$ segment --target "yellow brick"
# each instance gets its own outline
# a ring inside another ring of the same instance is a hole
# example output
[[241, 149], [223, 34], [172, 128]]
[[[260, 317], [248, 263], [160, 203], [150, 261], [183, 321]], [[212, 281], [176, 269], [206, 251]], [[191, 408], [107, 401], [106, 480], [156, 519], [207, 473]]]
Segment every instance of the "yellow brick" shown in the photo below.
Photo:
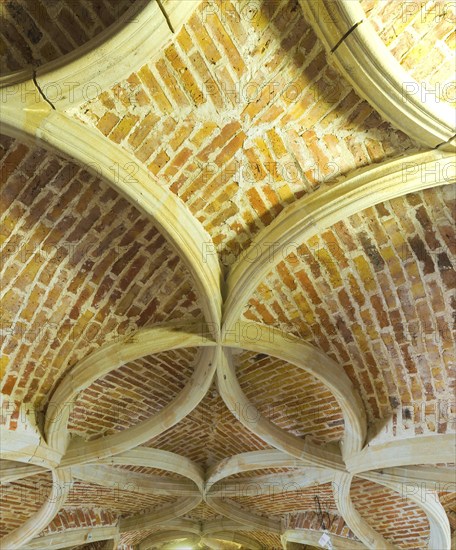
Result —
[[217, 128], [217, 124], [213, 122], [208, 122], [203, 125], [203, 126], [195, 135], [191, 140], [191, 141], [195, 146], [200, 147], [207, 137]]
[[313, 237], [307, 240], [307, 246], [312, 249], [313, 248], [318, 248], [319, 242], [319, 238], [317, 235]]
[[360, 276], [366, 290], [370, 291], [375, 290], [376, 286], [372, 271], [371, 270], [369, 265], [366, 260], [363, 256], [357, 256], [354, 260], [357, 270]]
[[421, 281], [416, 281], [412, 286], [412, 293], [415, 299], [424, 298], [426, 297], [425, 291]]
[[117, 142], [115, 143], [120, 143], [128, 134], [132, 128], [138, 120], [138, 116], [126, 115], [121, 121], [115, 128], [109, 136], [111, 140]]
[[330, 278], [331, 285], [335, 288], [342, 286], [342, 280], [339, 273], [339, 266], [330, 255], [326, 249], [320, 249], [318, 252], [318, 258], [323, 264], [327, 270]]
[[9, 361], [9, 357], [5, 355], [1, 355], [3, 356], [0, 356], [0, 378], [3, 378], [7, 368]]
[[386, 247], [382, 249], [381, 250], [381, 255], [386, 262], [391, 261], [396, 259], [397, 257], [397, 253], [390, 247]]
[[113, 113], [107, 112], [98, 122], [97, 127], [103, 134], [107, 136], [112, 130], [119, 120], [117, 116]]
[[282, 202], [287, 202], [291, 199], [293, 199], [293, 194], [291, 190], [287, 184], [285, 184], [280, 187], [277, 191]]

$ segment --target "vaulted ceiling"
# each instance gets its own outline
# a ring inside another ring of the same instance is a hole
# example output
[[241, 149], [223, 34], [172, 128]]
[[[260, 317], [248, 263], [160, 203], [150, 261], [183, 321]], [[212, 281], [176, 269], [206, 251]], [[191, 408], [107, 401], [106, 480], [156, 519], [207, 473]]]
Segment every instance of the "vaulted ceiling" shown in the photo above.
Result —
[[428, 3], [367, 0], [123, 0], [4, 0], [0, 11], [0, 108], [1, 390], [1, 548], [106, 550], [219, 548], [450, 549], [456, 528], [455, 419], [456, 199], [455, 186], [454, 5], [438, 0]]

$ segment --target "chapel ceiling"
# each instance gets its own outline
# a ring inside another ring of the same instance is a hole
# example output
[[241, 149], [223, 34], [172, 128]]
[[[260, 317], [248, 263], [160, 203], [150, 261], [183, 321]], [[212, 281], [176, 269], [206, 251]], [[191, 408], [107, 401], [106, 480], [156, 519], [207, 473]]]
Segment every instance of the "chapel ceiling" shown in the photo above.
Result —
[[[451, 110], [454, 55], [454, 8], [438, 0], [427, 7], [410, 3], [335, 0], [329, 3], [289, 0], [215, 1], [8, 0], [1, 3], [0, 53], [2, 109], [0, 113], [1, 383], [1, 548], [49, 548], [145, 550], [149, 548], [291, 549], [323, 547], [326, 532], [334, 548], [435, 549], [448, 547], [456, 529], [454, 459], [456, 200], [450, 125], [419, 96], [426, 87], [437, 90], [438, 101]], [[355, 46], [369, 24], [386, 47], [391, 86], [381, 100], [365, 91], [357, 71], [341, 72], [339, 54], [358, 56], [359, 67], [374, 66], [376, 59], [367, 37], [362, 56]], [[402, 118], [387, 115], [403, 105], [393, 89], [398, 66], [411, 75]], [[327, 45], [358, 9], [364, 13], [335, 46]], [[415, 101], [425, 115], [413, 117], [408, 109]]]

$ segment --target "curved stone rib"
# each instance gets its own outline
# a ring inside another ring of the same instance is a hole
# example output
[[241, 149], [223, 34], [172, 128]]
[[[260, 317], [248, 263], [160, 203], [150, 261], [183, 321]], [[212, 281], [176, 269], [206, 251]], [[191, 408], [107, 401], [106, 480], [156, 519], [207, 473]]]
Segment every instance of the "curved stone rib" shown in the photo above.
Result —
[[[231, 542], [240, 545], [244, 548], [255, 550], [260, 550], [264, 547], [252, 538], [247, 536], [241, 532], [220, 531], [215, 533], [211, 536], [206, 536], [202, 538], [202, 542], [211, 548], [223, 550], [225, 547], [223, 544], [223, 542]], [[222, 541], [221, 545], [219, 541]]]
[[350, 489], [353, 476], [338, 472], [334, 484], [334, 493], [336, 504], [340, 514], [344, 519], [347, 525], [356, 536], [360, 540], [369, 548], [377, 550], [398, 550], [397, 547], [391, 544], [369, 525], [367, 521], [362, 517], [356, 509], [352, 501], [350, 494]]
[[77, 546], [92, 542], [115, 539], [118, 534], [118, 530], [117, 526], [110, 526], [108, 527], [91, 527], [76, 529], [68, 529], [62, 532], [35, 538], [22, 548], [24, 550], [54, 550]]
[[383, 469], [393, 467], [406, 466], [411, 465], [437, 463], [453, 463], [456, 450], [456, 439], [454, 434], [438, 434], [427, 436], [419, 436], [412, 438], [389, 441], [378, 445], [369, 445], [363, 449], [360, 453], [351, 457], [347, 460], [347, 470], [353, 474], [357, 474], [371, 470]]
[[167, 521], [161, 525], [157, 525], [157, 527], [165, 527], [177, 531], [184, 531], [195, 534], [201, 534], [201, 522], [193, 519], [187, 518], [179, 517]]
[[340, 454], [309, 442], [293, 435], [275, 425], [260, 414], [256, 415], [256, 419], [254, 423], [241, 411], [251, 410], [255, 408], [246, 397], [241, 388], [235, 374], [230, 351], [225, 349], [217, 368], [217, 379], [220, 394], [228, 408], [245, 427], [261, 439], [274, 447], [303, 461], [309, 465], [313, 466], [346, 471]]
[[343, 455], [345, 459], [360, 451], [365, 441], [367, 430], [366, 417], [363, 402], [342, 367], [335, 362], [322, 352], [296, 336], [285, 333], [279, 329], [257, 323], [238, 322], [236, 330], [226, 334], [225, 344], [249, 350], [268, 354], [293, 364], [318, 379], [335, 397], [342, 411], [344, 419], [344, 428]]
[[156, 547], [157, 544], [176, 541], [190, 546], [197, 545], [199, 542], [201, 537], [198, 535], [190, 532], [180, 531], [165, 531], [151, 534], [138, 545], [138, 550], [148, 550]]
[[439, 500], [438, 493], [432, 490], [426, 483], [409, 481], [405, 483], [388, 480], [375, 475], [365, 474], [363, 477], [380, 484], [400, 494], [405, 501], [408, 499], [413, 502], [424, 511], [428, 519], [430, 528], [430, 536], [427, 548], [430, 550], [438, 550], [451, 547], [451, 530], [449, 520], [445, 510]]
[[[0, 461], [0, 483], [9, 483], [47, 471], [48, 469], [41, 466], [37, 466], [30, 464], [25, 464], [18, 462], [2, 459]], [[1, 441], [1, 432], [0, 433], [0, 443]]]
[[[38, 467], [49, 469], [54, 468], [59, 464], [62, 453], [47, 445], [40, 433], [36, 430], [21, 431], [20, 429], [13, 431], [0, 426], [0, 460], [6, 460], [29, 464]], [[27, 471], [23, 465], [21, 470], [24, 474]], [[32, 471], [30, 467], [29, 471]]]
[[[310, 545], [312, 546], [319, 547], [319, 541], [322, 535], [322, 531], [316, 531], [308, 529], [287, 529], [284, 533], [281, 538], [283, 542], [287, 542]], [[359, 542], [348, 539], [331, 533], [330, 536], [334, 550], [365, 550], [365, 545]]]
[[264, 530], [281, 534], [282, 528], [281, 522], [279, 520], [257, 515], [249, 511], [244, 510], [235, 502], [229, 499], [224, 499], [215, 497], [207, 496], [207, 502], [210, 507], [218, 513], [238, 523], [244, 524], [250, 528], [260, 530]]
[[[36, 80], [43, 94], [57, 110], [62, 111], [87, 101], [126, 78], [145, 63], [150, 61], [159, 54], [173, 35], [158, 2], [154, 0], [141, 0], [120, 16], [115, 23], [75, 50], [37, 68], [35, 75]], [[196, 0], [181, 0], [165, 4], [168, 19], [172, 21], [175, 33], [199, 4]], [[30, 68], [0, 78], [0, 86], [15, 86], [17, 93], [23, 94], [31, 89], [25, 83], [32, 80], [33, 72]]]
[[455, 150], [454, 138], [456, 131], [454, 123], [456, 114], [451, 105], [444, 102], [434, 95], [426, 92], [407, 71], [403, 69], [367, 19], [359, 2], [351, 0], [336, 0], [328, 3], [323, 0], [300, 0], [304, 13], [327, 50], [329, 63], [335, 65], [362, 98], [366, 99], [373, 108], [379, 112], [382, 117], [420, 143], [428, 147], [436, 147], [442, 144], [449, 150]]
[[71, 484], [71, 477], [69, 471], [59, 468], [52, 471], [53, 480], [51, 492], [45, 504], [34, 514], [15, 530], [0, 539], [0, 548], [11, 550], [15, 550], [21, 548], [29, 542], [49, 524], [63, 505], [67, 497]]
[[144, 447], [138, 447], [121, 454], [98, 460], [97, 463], [116, 465], [121, 465], [140, 466], [160, 469], [178, 474], [188, 478], [194, 482], [201, 492], [203, 491], [204, 481], [204, 470], [198, 465], [187, 458], [177, 454], [159, 449]]
[[211, 496], [218, 497], [251, 496], [268, 495], [274, 498], [282, 493], [293, 492], [297, 492], [318, 485], [328, 483], [334, 480], [334, 471], [317, 468], [307, 467], [298, 473], [281, 473], [222, 481], [210, 486], [206, 486], [206, 492]]
[[269, 468], [302, 468], [307, 466], [304, 462], [289, 455], [279, 450], [268, 450], [252, 451], [238, 454], [224, 459], [217, 463], [208, 470], [207, 477], [207, 485], [212, 485], [224, 478], [238, 473]]
[[362, 474], [358, 474], [358, 477], [369, 479], [381, 484], [385, 481], [399, 484], [408, 484], [406, 483], [427, 485], [428, 487], [432, 487], [438, 492], [456, 492], [456, 480], [454, 468], [434, 467], [416, 467], [388, 468], [376, 471], [372, 471]]
[[120, 491], [129, 491], [146, 494], [189, 496], [199, 496], [200, 492], [193, 482], [189, 481], [169, 479], [156, 475], [149, 475], [119, 470], [109, 466], [95, 465], [71, 466], [71, 473], [74, 478], [90, 483], [100, 485], [106, 487], [113, 487]]
[[205, 348], [197, 366], [190, 380], [174, 401], [165, 406], [162, 410], [151, 418], [123, 431], [85, 443], [80, 441], [70, 446], [61, 463], [62, 466], [70, 466], [89, 462], [116, 454], [122, 453], [144, 443], [160, 434], [178, 423], [196, 407], [206, 394], [212, 382], [216, 366], [214, 359], [214, 349]]
[[166, 523], [187, 513], [200, 504], [202, 500], [201, 496], [189, 497], [181, 500], [181, 501], [165, 506], [150, 513], [144, 514], [138, 514], [125, 519], [121, 518], [119, 522], [119, 532], [121, 533], [138, 530], [148, 529], [155, 526]]
[[240, 257], [232, 267], [227, 280], [227, 297], [225, 302], [223, 319], [225, 332], [229, 332], [240, 318], [244, 308], [258, 286], [272, 269], [294, 249], [302, 243], [340, 221], [367, 208], [402, 195], [445, 184], [456, 182], [454, 155], [439, 151], [431, 151], [411, 155], [388, 161], [374, 167], [369, 167], [354, 171], [336, 184], [326, 185], [290, 205], [268, 226], [255, 237], [250, 247]]
[[239, 532], [245, 532], [252, 531], [256, 529], [256, 527], [252, 525], [241, 523], [237, 521], [224, 517], [224, 518], [208, 520], [203, 522], [201, 527], [201, 531], [203, 535], [211, 535], [215, 533], [220, 531]]
[[[52, 151], [57, 151], [63, 154], [103, 180], [142, 212], [153, 222], [179, 255], [194, 279], [203, 312], [210, 329], [214, 335], [218, 336], [221, 312], [221, 293], [220, 288], [221, 270], [218, 258], [212, 255], [202, 262], [202, 252], [205, 243], [211, 242], [211, 238], [181, 200], [165, 187], [132, 155], [98, 132], [54, 110], [38, 95], [32, 95], [21, 102], [21, 97], [11, 97], [0, 111], [0, 123], [4, 134], [32, 144], [37, 139], [42, 146]], [[38, 93], [32, 82], [30, 86]]]
[[[72, 405], [75, 401], [79, 393], [88, 387], [98, 379], [115, 370], [124, 364], [146, 356], [177, 348], [199, 346], [203, 341], [197, 325], [185, 325], [169, 324], [167, 325], [158, 325], [147, 329], [143, 329], [122, 338], [118, 341], [103, 345], [80, 361], [67, 373], [54, 392], [47, 408], [45, 422], [45, 431], [48, 443], [63, 453], [68, 443], [67, 425]], [[205, 344], [210, 345], [208, 339]]]

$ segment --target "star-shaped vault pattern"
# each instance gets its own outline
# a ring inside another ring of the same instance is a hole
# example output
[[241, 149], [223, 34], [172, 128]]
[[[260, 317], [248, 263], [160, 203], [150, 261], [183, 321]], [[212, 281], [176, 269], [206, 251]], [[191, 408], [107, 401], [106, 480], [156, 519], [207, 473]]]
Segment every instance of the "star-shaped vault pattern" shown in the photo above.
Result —
[[1, 60], [1, 249], [2, 411], [0, 428], [2, 548], [91, 550], [319, 548], [450, 549], [456, 527], [454, 392], [455, 226], [454, 116], [451, 78], [454, 11], [450, 5], [342, 0], [208, 0], [65, 1], [48, 4], [19, 0], [2, 3]]

